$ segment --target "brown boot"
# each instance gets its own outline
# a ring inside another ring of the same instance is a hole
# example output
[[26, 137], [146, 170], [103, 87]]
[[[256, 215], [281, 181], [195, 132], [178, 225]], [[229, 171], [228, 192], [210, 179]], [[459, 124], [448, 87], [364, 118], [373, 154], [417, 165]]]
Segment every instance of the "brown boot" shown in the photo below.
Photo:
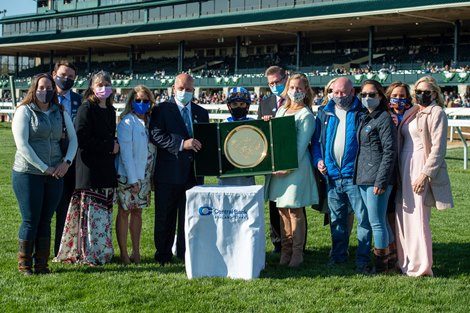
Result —
[[34, 262], [34, 270], [36, 274], [49, 274], [50, 272], [49, 268], [48, 267], [48, 260], [50, 253], [50, 238], [48, 237], [46, 238], [37, 238], [35, 242], [35, 251], [33, 256]]
[[389, 255], [389, 251], [388, 247], [384, 249], [380, 249], [374, 248], [375, 262], [375, 272], [376, 274], [380, 274], [386, 272], [388, 269]]
[[288, 265], [291, 259], [292, 255], [292, 233], [291, 222], [289, 216], [288, 209], [282, 208], [278, 208], [279, 212], [281, 219], [280, 218], [281, 224], [281, 248], [280, 265]]
[[396, 242], [393, 242], [389, 244], [389, 252], [388, 269], [390, 270], [394, 270], [397, 266], [397, 260], [398, 262], [397, 255], [397, 251]]
[[34, 241], [20, 240], [19, 241], [18, 263], [18, 271], [28, 276], [33, 274], [32, 269], [32, 254], [34, 245]]
[[298, 208], [294, 209], [289, 209], [291, 218], [292, 233], [293, 243], [293, 248], [292, 257], [289, 264], [289, 267], [299, 267], [303, 262], [303, 246], [304, 248], [306, 230], [305, 219], [302, 208]]

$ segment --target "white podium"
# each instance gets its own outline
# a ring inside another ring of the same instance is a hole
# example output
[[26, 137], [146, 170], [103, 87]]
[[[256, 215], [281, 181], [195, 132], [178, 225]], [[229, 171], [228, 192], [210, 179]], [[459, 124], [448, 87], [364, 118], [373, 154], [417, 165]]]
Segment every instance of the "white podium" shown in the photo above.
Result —
[[244, 279], [257, 278], [265, 265], [265, 253], [266, 245], [264, 215], [264, 203], [263, 186], [196, 186], [186, 192], [185, 238], [186, 242], [185, 265], [188, 278], [210, 276], [217, 276]]

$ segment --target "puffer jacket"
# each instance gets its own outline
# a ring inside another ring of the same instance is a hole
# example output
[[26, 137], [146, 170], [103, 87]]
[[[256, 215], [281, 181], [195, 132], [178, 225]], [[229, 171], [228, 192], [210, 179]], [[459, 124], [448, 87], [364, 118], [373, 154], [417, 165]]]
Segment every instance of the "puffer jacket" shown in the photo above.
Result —
[[361, 123], [358, 129], [357, 138], [359, 146], [355, 163], [354, 178], [354, 183], [358, 185], [371, 185], [385, 190], [387, 186], [395, 184], [396, 175], [394, 170], [397, 151], [397, 131], [390, 114], [385, 109], [378, 109], [368, 114], [365, 114], [361, 119]]
[[356, 134], [360, 121], [361, 117], [366, 110], [362, 105], [357, 97], [354, 98], [353, 102], [346, 115], [346, 136], [344, 153], [341, 168], [337, 163], [334, 156], [334, 140], [339, 120], [335, 114], [335, 103], [331, 99], [324, 107], [320, 107], [316, 116], [315, 131], [312, 140], [312, 145], [311, 150], [313, 158], [313, 164], [316, 168], [319, 161], [323, 159], [327, 170], [329, 179], [352, 178], [354, 174], [354, 166], [358, 147]]

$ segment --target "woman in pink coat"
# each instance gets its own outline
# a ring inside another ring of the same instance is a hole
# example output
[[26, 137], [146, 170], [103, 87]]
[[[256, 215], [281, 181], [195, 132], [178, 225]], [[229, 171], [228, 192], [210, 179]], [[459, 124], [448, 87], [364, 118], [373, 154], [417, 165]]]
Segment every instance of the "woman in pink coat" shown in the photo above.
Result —
[[453, 201], [445, 159], [447, 139], [447, 118], [443, 108], [444, 102], [440, 88], [432, 77], [426, 76], [418, 80], [415, 84], [413, 99], [416, 104], [406, 112], [398, 130], [398, 141], [399, 167], [401, 179], [401, 186], [397, 193], [397, 222], [398, 266], [405, 275], [412, 276], [432, 276], [432, 242], [430, 224], [431, 207], [442, 209], [453, 207]]

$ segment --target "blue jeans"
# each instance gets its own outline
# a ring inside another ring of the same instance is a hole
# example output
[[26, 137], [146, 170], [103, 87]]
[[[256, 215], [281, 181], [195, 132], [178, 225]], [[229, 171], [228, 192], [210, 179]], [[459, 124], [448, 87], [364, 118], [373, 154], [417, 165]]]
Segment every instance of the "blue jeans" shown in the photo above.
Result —
[[328, 185], [328, 203], [330, 211], [330, 227], [332, 239], [332, 243], [331, 260], [337, 263], [341, 263], [347, 261], [348, 252], [349, 238], [347, 221], [348, 213], [348, 206], [352, 208], [355, 214], [357, 222], [357, 231], [358, 247], [356, 253], [356, 265], [363, 265], [369, 263], [372, 238], [372, 233], [367, 214], [367, 211], [361, 196], [358, 186], [353, 184], [352, 178], [342, 178], [344, 179], [329, 180]]
[[369, 220], [371, 226], [374, 238], [374, 244], [375, 248], [382, 249], [387, 248], [390, 242], [390, 238], [389, 231], [390, 227], [388, 226], [387, 215], [388, 199], [392, 189], [392, 186], [388, 186], [383, 194], [377, 196], [373, 194], [374, 186], [366, 185], [360, 185], [359, 187], [361, 195], [366, 207]]
[[36, 175], [12, 171], [12, 186], [18, 202], [22, 219], [18, 235], [20, 240], [24, 240], [33, 241], [37, 238], [49, 238], [51, 234], [51, 220], [61, 198], [63, 186], [63, 179], [57, 179], [51, 176]]

